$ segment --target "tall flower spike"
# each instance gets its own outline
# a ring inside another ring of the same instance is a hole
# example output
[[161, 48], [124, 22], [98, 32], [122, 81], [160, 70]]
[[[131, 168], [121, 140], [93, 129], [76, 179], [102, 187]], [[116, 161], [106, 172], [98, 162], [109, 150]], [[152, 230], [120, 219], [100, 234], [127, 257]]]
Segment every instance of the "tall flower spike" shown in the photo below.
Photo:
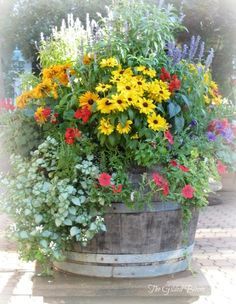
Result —
[[193, 56], [194, 49], [195, 43], [195, 36], [192, 36], [191, 39], [189, 53], [189, 59], [192, 60]]
[[199, 35], [198, 35], [195, 41], [192, 53], [192, 58], [193, 60], [197, 52], [201, 38]]
[[205, 43], [206, 42], [202, 41], [200, 47], [199, 56], [198, 57], [198, 61], [201, 62], [201, 60], [204, 54], [205, 47]]
[[210, 66], [212, 63], [214, 56], [214, 52], [213, 48], [211, 48], [207, 57], [205, 61], [205, 70], [207, 70]]

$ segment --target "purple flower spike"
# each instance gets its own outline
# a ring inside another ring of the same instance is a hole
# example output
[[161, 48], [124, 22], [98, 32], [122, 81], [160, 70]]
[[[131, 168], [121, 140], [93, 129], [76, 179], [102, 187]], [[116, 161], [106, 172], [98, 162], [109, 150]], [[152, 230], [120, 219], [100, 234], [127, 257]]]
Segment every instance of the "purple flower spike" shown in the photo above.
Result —
[[197, 126], [198, 123], [197, 122], [194, 118], [190, 123], [190, 126], [193, 127]]
[[212, 132], [208, 131], [210, 132], [207, 132], [207, 136], [209, 141], [215, 141], [216, 139], [216, 135]]

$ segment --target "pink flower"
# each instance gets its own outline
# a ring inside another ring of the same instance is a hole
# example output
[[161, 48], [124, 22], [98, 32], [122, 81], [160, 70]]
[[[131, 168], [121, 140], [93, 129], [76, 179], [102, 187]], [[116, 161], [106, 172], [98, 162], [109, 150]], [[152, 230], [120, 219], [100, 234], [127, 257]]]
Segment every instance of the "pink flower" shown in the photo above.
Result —
[[169, 194], [169, 186], [168, 181], [159, 174], [157, 173], [153, 173], [152, 176], [155, 183], [155, 184], [161, 188], [162, 188], [163, 192], [163, 195], [166, 196]]
[[173, 137], [169, 130], [168, 130], [164, 132], [164, 136], [172, 146], [174, 143]]
[[153, 173], [152, 176], [154, 181], [157, 186], [162, 186], [164, 181], [163, 177], [159, 174], [157, 173]]
[[109, 174], [105, 173], [101, 173], [98, 178], [99, 183], [102, 187], [106, 187], [111, 185], [111, 176]]
[[223, 164], [219, 159], [217, 162], [217, 170], [219, 174], [223, 174], [227, 173], [227, 166]]
[[187, 185], [183, 188], [181, 192], [183, 197], [186, 198], [190, 199], [193, 198], [195, 189], [190, 185], [189, 184]]

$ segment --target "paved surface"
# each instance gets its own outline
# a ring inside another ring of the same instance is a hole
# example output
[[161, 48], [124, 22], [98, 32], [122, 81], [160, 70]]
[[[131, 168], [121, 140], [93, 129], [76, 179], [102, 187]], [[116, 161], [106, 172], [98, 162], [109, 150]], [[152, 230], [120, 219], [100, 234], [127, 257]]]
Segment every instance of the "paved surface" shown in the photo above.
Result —
[[[196, 237], [196, 242], [193, 260], [201, 269], [211, 286], [212, 290], [212, 295], [201, 297], [197, 300], [189, 299], [189, 303], [193, 302], [196, 304], [233, 304], [236, 302], [234, 292], [236, 285], [236, 193], [221, 193], [222, 204], [208, 207], [201, 212]], [[16, 247], [14, 243], [6, 239], [4, 230], [9, 223], [9, 219], [4, 215], [0, 215], [0, 292], [2, 295], [0, 298], [0, 304], [56, 304], [105, 303], [105, 301], [90, 299], [79, 300], [69, 296], [56, 299], [56, 293], [54, 300], [43, 299], [42, 295], [35, 285], [33, 277], [35, 273], [35, 263], [25, 263], [19, 260], [16, 251]], [[148, 299], [142, 299], [140, 302], [136, 299], [119, 302], [120, 303], [176, 303], [188, 303], [188, 298], [173, 297], [154, 301]], [[65, 281], [60, 286], [61, 290], [68, 288]], [[112, 298], [108, 303], [119, 303]], [[48, 286], [53, 283], [47, 278]], [[45, 281], [45, 278], [40, 278]]]

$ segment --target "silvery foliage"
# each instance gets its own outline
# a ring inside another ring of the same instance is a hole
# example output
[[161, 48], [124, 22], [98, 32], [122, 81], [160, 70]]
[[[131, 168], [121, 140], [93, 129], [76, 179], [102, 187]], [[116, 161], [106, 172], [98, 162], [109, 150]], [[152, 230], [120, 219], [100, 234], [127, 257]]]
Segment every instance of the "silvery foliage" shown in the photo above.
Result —
[[100, 170], [92, 162], [94, 156], [90, 155], [75, 166], [78, 178], [73, 180], [69, 178], [61, 179], [56, 175], [58, 156], [58, 150], [59, 144], [54, 138], [48, 137], [38, 148], [37, 150], [31, 153], [31, 159], [28, 161], [17, 155], [11, 155], [11, 162], [13, 170], [12, 174], [6, 177], [1, 176], [0, 183], [1, 188], [5, 190], [1, 194], [2, 208], [13, 217], [14, 223], [11, 228], [11, 232], [19, 242], [21, 247], [20, 251], [22, 256], [30, 259], [34, 259], [36, 255], [30, 257], [29, 252], [35, 250], [43, 257], [55, 259], [60, 259], [66, 243], [73, 238], [85, 245], [97, 232], [106, 230], [103, 218], [99, 213], [95, 213], [89, 209], [90, 197], [90, 187]]

